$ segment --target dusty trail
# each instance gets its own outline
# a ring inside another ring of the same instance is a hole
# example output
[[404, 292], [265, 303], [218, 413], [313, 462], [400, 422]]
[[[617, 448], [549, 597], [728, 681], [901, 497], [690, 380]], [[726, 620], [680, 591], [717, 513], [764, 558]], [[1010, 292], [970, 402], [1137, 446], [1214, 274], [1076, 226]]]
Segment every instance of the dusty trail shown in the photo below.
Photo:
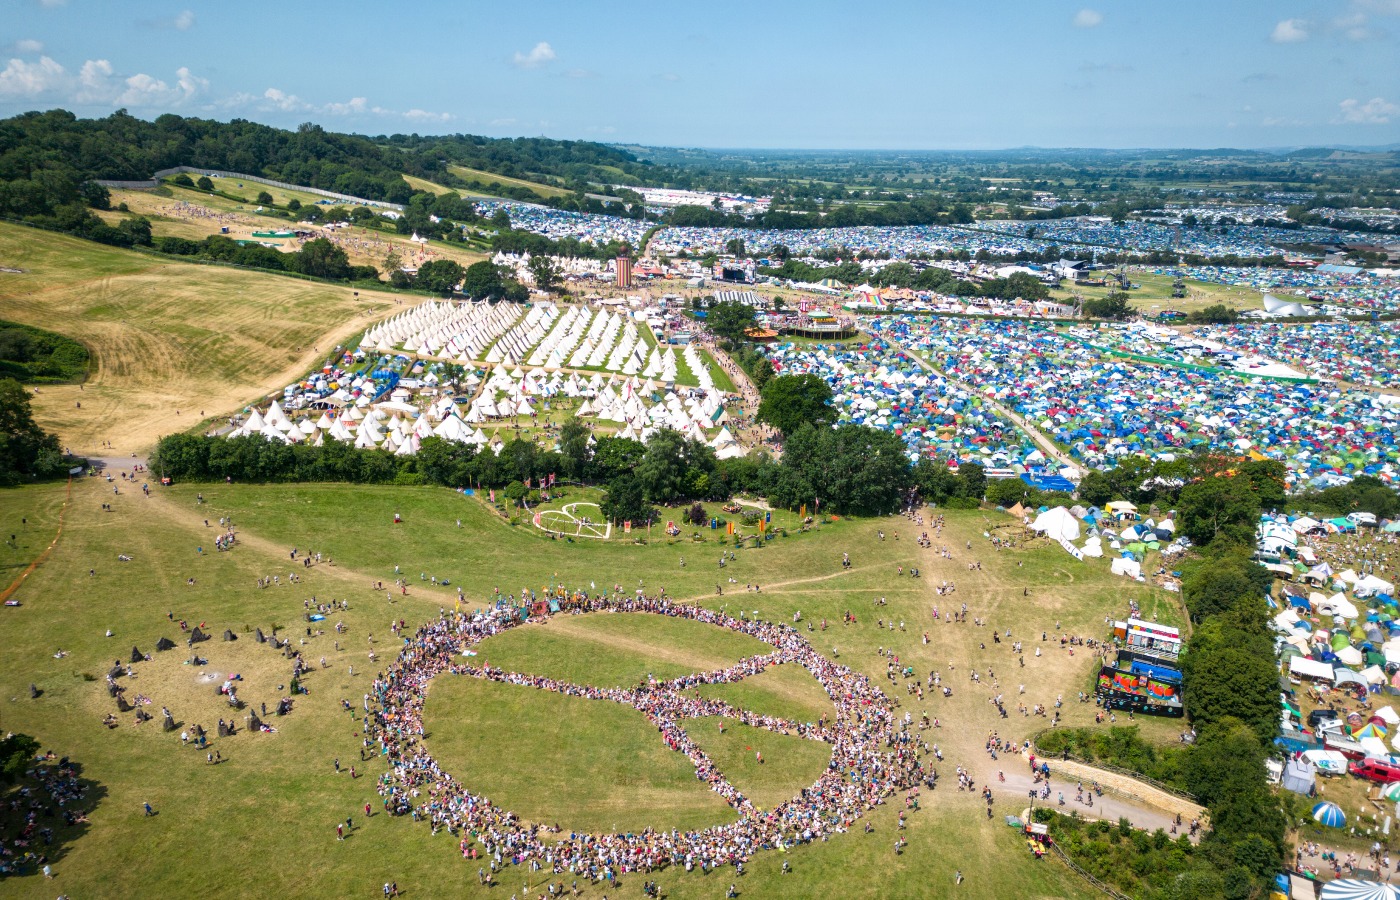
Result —
[[1000, 414], [1017, 426], [1048, 456], [1056, 460], [1062, 466], [1077, 470], [1081, 467], [1042, 432], [1019, 415], [1001, 403], [983, 395], [972, 386], [949, 376], [924, 359], [922, 355], [891, 339], [890, 343], [905, 352], [922, 367], [931, 373], [944, 378], [951, 384], [967, 392], [981, 397]]
[[[325, 562], [303, 569], [300, 563], [288, 558], [289, 549], [284, 545], [251, 532], [235, 525], [238, 545], [268, 555], [272, 558], [285, 560], [286, 569], [299, 573], [314, 572], [317, 576], [329, 578], [363, 592], [369, 590], [369, 584], [383, 579], [334, 562]], [[158, 506], [168, 521], [177, 522], [192, 531], [212, 534], [218, 531], [217, 527], [204, 528], [205, 519], [198, 511], [185, 508], [158, 489], [153, 489], [147, 499]], [[408, 595], [395, 592], [394, 601], [428, 601], [441, 606], [456, 604], [457, 593], [411, 584]], [[376, 596], [381, 591], [372, 591]]]
[[[1023, 584], [975, 567], [978, 557], [991, 549], [983, 544], [965, 550], [961, 541], [929, 529], [932, 547], [919, 550], [926, 609], [910, 625], [910, 632], [928, 631], [929, 642], [901, 652], [900, 665], [912, 665], [926, 692], [922, 701], [908, 694], [905, 681], [881, 680], [884, 690], [917, 721], [922, 710], [940, 723], [920, 733], [921, 739], [941, 749], [943, 762], [926, 757], [925, 764], [939, 769], [938, 802], [962, 801], [954, 769], [960, 765], [975, 780], [975, 790], [966, 800], [980, 805], [982, 787], [991, 786], [996, 803], [995, 814], [1018, 813], [1031, 803], [1028, 794], [1033, 784], [1028, 759], [1019, 753], [1001, 753], [993, 760], [985, 745], [993, 732], [1020, 745], [1023, 737], [1050, 723], [1017, 712], [1018, 703], [1051, 705], [1058, 693], [1063, 696], [1066, 727], [1075, 727], [1091, 712], [1075, 696], [1096, 656], [1087, 647], [1072, 655], [1055, 640], [1040, 641], [1042, 627], [1026, 617], [1028, 608], [1054, 622], [1049, 601], [1054, 589], [1032, 583], [1027, 596]], [[1171, 831], [1179, 812], [1184, 824], [1202, 813], [1200, 808], [1132, 778], [1047, 759], [1051, 772], [1051, 795], [1047, 801], [1037, 798], [1035, 804], [1117, 822], [1123, 816], [1139, 829]], [[1093, 797], [1093, 807], [1075, 801], [1077, 781], [1087, 786], [1097, 779], [1106, 793]], [[930, 670], [939, 673], [942, 685], [952, 689], [951, 697], [939, 696], [939, 689], [926, 687]], [[1026, 666], [1020, 666], [1009, 644], [1024, 641]], [[950, 624], [948, 618], [967, 601], [967, 622]], [[1000, 694], [1009, 716], [1001, 717], [990, 698]], [[873, 675], [886, 661], [856, 664]], [[951, 593], [938, 595], [934, 588], [944, 582], [957, 586]], [[951, 556], [945, 558], [936, 548], [948, 544]], [[938, 621], [928, 617], [934, 607], [942, 611]], [[1058, 805], [1059, 794], [1065, 794], [1065, 807]], [[978, 628], [973, 619], [980, 618], [987, 624]], [[1004, 632], [998, 644], [992, 632]], [[926, 522], [934, 517], [925, 509]]]

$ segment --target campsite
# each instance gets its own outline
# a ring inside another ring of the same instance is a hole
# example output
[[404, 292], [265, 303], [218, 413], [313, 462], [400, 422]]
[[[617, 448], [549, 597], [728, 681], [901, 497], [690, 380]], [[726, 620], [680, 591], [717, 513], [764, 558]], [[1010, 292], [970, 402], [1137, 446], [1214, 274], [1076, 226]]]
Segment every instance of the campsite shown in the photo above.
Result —
[[[1334, 10], [1242, 3], [1187, 10], [1152, 5], [763, 6], [742, 36], [673, 4], [601, 15], [580, 4], [391, 7], [143, 4], [139, 13], [86, 0], [39, 0], [6, 8], [0, 106], [0, 898], [253, 896], [617, 900], [952, 897], [973, 900], [1400, 900], [1400, 83], [1400, 9], [1393, 0], [1349, 0]], [[428, 73], [433, 45], [466, 45], [463, 72]]]

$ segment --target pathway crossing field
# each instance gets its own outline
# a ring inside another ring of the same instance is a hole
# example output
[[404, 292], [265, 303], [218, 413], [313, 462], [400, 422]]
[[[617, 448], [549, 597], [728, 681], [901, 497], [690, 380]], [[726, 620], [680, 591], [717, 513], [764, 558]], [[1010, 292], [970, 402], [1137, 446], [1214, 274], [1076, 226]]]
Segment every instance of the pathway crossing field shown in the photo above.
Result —
[[[511, 527], [485, 505], [443, 489], [348, 486], [178, 485], [146, 496], [122, 483], [93, 478], [75, 482], [73, 508], [57, 549], [16, 594], [23, 606], [4, 609], [6, 641], [0, 647], [0, 690], [7, 723], [82, 764], [92, 824], [63, 838], [54, 863], [70, 895], [192, 893], [210, 882], [242, 886], [243, 855], [211, 853], [210, 832], [286, 874], [289, 888], [305, 896], [358, 895], [393, 879], [406, 891], [487, 897], [453, 839], [405, 818], [362, 815], [386, 764], [359, 760], [361, 698], [400, 642], [388, 625], [402, 618], [410, 631], [456, 605], [459, 585], [469, 609], [494, 596], [562, 584], [647, 590], [745, 615], [799, 624], [815, 649], [867, 674], [905, 712], [935, 716], [942, 726], [919, 734], [942, 751], [941, 782], [909, 819], [906, 851], [893, 855], [898, 801], [873, 812], [871, 835], [859, 828], [819, 844], [755, 856], [741, 885], [752, 897], [777, 891], [865, 896], [912, 895], [962, 869], [969, 897], [1090, 897], [1090, 888], [1062, 867], [1032, 860], [999, 817], [1020, 812], [1021, 795], [999, 792], [993, 821], [985, 818], [979, 796], [958, 792], [952, 767], [962, 764], [990, 782], [997, 769], [981, 748], [989, 729], [1019, 740], [1046, 726], [1039, 717], [1000, 719], [968, 672], [993, 670], [1003, 692], [1048, 704], [1063, 693], [1066, 725], [1091, 724], [1094, 707], [1073, 700], [1090, 683], [1091, 655], [1070, 656], [1052, 639], [1020, 669], [1007, 644], [991, 643], [993, 626], [1037, 643], [1040, 631], [1098, 635], [1105, 615], [1119, 615], [1129, 597], [1156, 606], [1160, 592], [1110, 576], [1106, 560], [1075, 561], [1056, 546], [997, 552], [981, 537], [994, 514], [952, 511], [937, 544], [951, 547], [952, 560], [919, 547], [908, 519], [844, 520], [742, 551], [721, 571], [715, 542], [550, 541], [539, 529]], [[530, 689], [462, 679], [429, 687], [426, 740], [466, 782], [563, 828], [719, 825], [733, 811], [700, 786], [624, 707], [605, 713]], [[584, 681], [624, 684], [723, 665], [754, 652], [751, 639], [688, 622], [600, 613], [525, 627], [482, 643], [477, 660]], [[275, 626], [309, 664], [291, 715], [268, 718], [276, 733], [240, 732], [211, 742], [228, 762], [213, 766], [172, 734], [122, 713], [114, 730], [100, 721], [115, 706], [103, 686], [103, 673], [136, 646], [154, 659], [136, 664], [126, 687], [170, 708], [178, 722], [212, 727], [231, 712], [215, 687], [236, 671], [239, 695], [256, 708], [286, 696], [292, 662], [252, 636]], [[820, 772], [830, 747], [701, 719], [693, 721], [694, 737], [761, 806], [792, 795]], [[741, 683], [707, 687], [701, 694], [765, 714], [811, 720], [825, 708], [820, 688], [782, 666]], [[911, 697], [905, 679], [887, 680], [884, 647], [922, 676], [937, 668], [954, 688], [953, 697]], [[713, 897], [731, 876], [668, 871], [657, 878], [671, 898]], [[8, 492], [5, 505], [44, 520], [56, 490], [46, 486]], [[219, 516], [232, 517], [240, 543], [229, 553], [211, 550]], [[215, 638], [194, 648], [208, 662], [189, 666], [180, 619]], [[125, 849], [136, 835], [162, 851], [140, 867], [125, 863]], [[14, 897], [52, 893], [40, 877], [7, 881]], [[990, 625], [946, 624], [946, 612], [964, 602]], [[349, 602], [317, 622], [305, 621], [311, 598]], [[345, 846], [335, 840], [334, 825], [353, 814], [355, 823]], [[323, 558], [308, 569], [288, 557], [292, 547]], [[527, 874], [509, 868], [499, 882], [513, 892]], [[641, 877], [607, 896], [640, 897]], [[406, 577], [408, 594], [371, 587]], [[154, 653], [159, 637], [174, 638], [176, 650]], [[1147, 727], [1147, 734], [1170, 741], [1171, 729]], [[935, 593], [944, 580], [956, 583], [951, 596]], [[897, 574], [917, 563], [921, 579]], [[148, 800], [160, 815], [142, 817]]]

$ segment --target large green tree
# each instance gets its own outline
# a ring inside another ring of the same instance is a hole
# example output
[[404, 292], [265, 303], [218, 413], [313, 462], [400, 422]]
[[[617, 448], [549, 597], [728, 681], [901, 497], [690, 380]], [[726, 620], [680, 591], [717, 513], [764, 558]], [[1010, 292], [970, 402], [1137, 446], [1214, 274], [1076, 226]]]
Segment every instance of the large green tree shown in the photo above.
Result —
[[560, 284], [560, 274], [553, 261], [549, 256], [537, 254], [531, 257], [528, 266], [537, 288], [542, 291], [551, 292]]
[[599, 482], [610, 482], [621, 475], [633, 473], [645, 454], [646, 448], [640, 441], [620, 436], [605, 436], [597, 438], [590, 466], [592, 477]]
[[783, 460], [775, 486], [779, 505], [791, 506], [801, 502], [821, 500], [822, 509], [834, 512], [873, 515], [887, 514], [898, 510], [915, 484], [912, 469], [902, 441], [892, 433], [863, 426], [847, 425], [835, 429], [819, 428], [806, 424], [794, 431], [785, 442]]
[[746, 329], [753, 327], [755, 319], [755, 311], [751, 306], [737, 301], [726, 301], [711, 305], [707, 310], [705, 321], [710, 331], [719, 337], [736, 342], [744, 339]]
[[465, 274], [463, 267], [455, 261], [444, 259], [425, 262], [419, 269], [413, 283], [415, 287], [436, 293], [444, 297], [450, 296], [462, 281]]
[[1240, 477], [1205, 477], [1183, 489], [1178, 506], [1177, 526], [1198, 545], [1205, 545], [1218, 538], [1247, 546], [1253, 542], [1261, 505], [1247, 478]]
[[347, 255], [343, 249], [324, 238], [316, 238], [304, 244], [297, 256], [297, 266], [299, 271], [310, 276], [335, 280], [342, 280], [348, 277], [350, 269]]
[[45, 432], [33, 419], [29, 393], [16, 379], [0, 379], [0, 485], [14, 485], [22, 480], [38, 477], [50, 477], [62, 473], [64, 466], [57, 437]]
[[818, 427], [830, 424], [836, 415], [830, 404], [833, 395], [830, 386], [819, 376], [808, 373], [799, 375], [785, 375], [772, 378], [764, 385], [757, 415], [758, 420], [771, 425], [785, 435], [789, 435], [806, 423]]
[[642, 486], [648, 500], [654, 502], [667, 502], [684, 497], [686, 479], [685, 438], [680, 433], [670, 429], [662, 429], [653, 435], [647, 443], [644, 455], [636, 470], [636, 476]]
[[1192, 620], [1199, 623], [1211, 616], [1232, 611], [1242, 604], [1261, 604], [1272, 580], [1269, 572], [1243, 555], [1216, 555], [1192, 565], [1182, 582], [1183, 597]]
[[0, 739], [0, 784], [14, 784], [32, 764], [41, 746], [38, 741], [28, 735], [17, 733], [11, 733]]
[[575, 481], [584, 478], [591, 456], [589, 427], [575, 416], [571, 416], [562, 426], [558, 443], [559, 451], [563, 461], [563, 475]]
[[618, 524], [629, 521], [635, 526], [645, 526], [648, 520], [655, 518], [655, 511], [646, 500], [644, 491], [640, 478], [626, 473], [617, 477], [609, 483], [606, 495], [600, 506], [602, 514], [609, 520]]
[[475, 300], [484, 300], [495, 301], [505, 297], [506, 287], [500, 268], [489, 261], [482, 260], [466, 268], [462, 282], [463, 293]]

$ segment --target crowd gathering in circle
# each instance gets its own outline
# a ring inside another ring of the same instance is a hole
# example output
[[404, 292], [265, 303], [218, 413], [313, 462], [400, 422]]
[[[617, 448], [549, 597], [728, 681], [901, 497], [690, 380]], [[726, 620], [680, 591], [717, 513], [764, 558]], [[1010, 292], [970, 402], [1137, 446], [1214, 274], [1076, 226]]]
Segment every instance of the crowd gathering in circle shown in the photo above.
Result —
[[[390, 766], [378, 787], [386, 812], [429, 820], [435, 833], [444, 828], [459, 838], [463, 858], [488, 860], [493, 872], [507, 863], [598, 880], [673, 867], [711, 869], [728, 865], [740, 866], [756, 852], [822, 840], [851, 829], [862, 815], [902, 790], [915, 797], [924, 773], [916, 745], [900, 727], [887, 696], [867, 678], [818, 654], [795, 628], [673, 602], [664, 596], [567, 594], [561, 590], [557, 608], [536, 603], [527, 619], [523, 610], [503, 603], [474, 613], [446, 612], [407, 638], [396, 660], [373, 682], [371, 712], [364, 721], [367, 742]], [[456, 674], [634, 706], [656, 727], [664, 743], [693, 762], [697, 776], [738, 812], [736, 822], [693, 831], [659, 830], [597, 835], [574, 832], [522, 819], [456, 780], [435, 761], [424, 744], [423, 707], [427, 683], [441, 674]], [[559, 615], [607, 611], [664, 615], [721, 627], [762, 640], [775, 649], [720, 670], [615, 689], [592, 687], [475, 664], [463, 653], [487, 638], [528, 621]], [[684, 719], [719, 715], [764, 729], [830, 743], [833, 755], [823, 776], [790, 800], [768, 810], [759, 809], [733, 785], [684, 731]], [[703, 684], [729, 683], [782, 664], [803, 666], [823, 686], [835, 706], [832, 714], [816, 723], [800, 723], [737, 709], [724, 702], [685, 696], [682, 692]]]

